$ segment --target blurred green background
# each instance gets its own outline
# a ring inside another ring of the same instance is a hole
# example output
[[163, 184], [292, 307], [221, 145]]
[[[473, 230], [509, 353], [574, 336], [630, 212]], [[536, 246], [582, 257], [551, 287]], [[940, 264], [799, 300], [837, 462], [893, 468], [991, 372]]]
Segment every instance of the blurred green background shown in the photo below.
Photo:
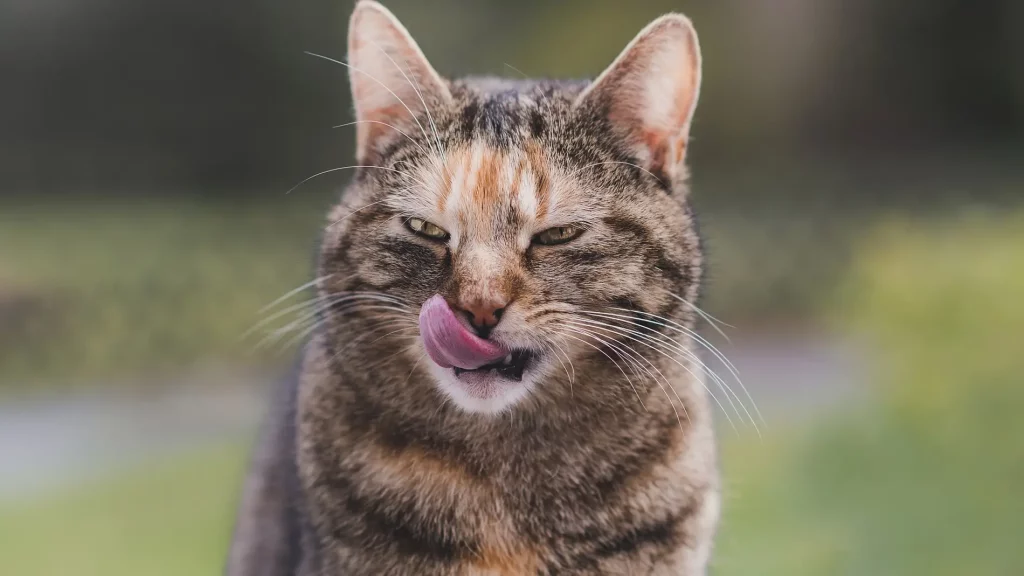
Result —
[[[759, 435], [751, 426], [721, 427], [726, 505], [712, 573], [782, 575], [1024, 575], [1024, 425], [1018, 414], [1024, 404], [1024, 137], [1024, 4], [1008, 0], [704, 0], [438, 1], [388, 1], [441, 73], [584, 77], [597, 74], [648, 20], [670, 9], [690, 14], [700, 32], [706, 72], [692, 150], [694, 194], [710, 256], [704, 309], [727, 323], [729, 341], [703, 330], [737, 366], [766, 420]], [[23, 575], [217, 574], [221, 569], [249, 444], [266, 404], [265, 390], [294, 356], [293, 313], [250, 328], [299, 297], [264, 312], [264, 306], [307, 280], [325, 209], [349, 176], [336, 172], [284, 193], [311, 173], [352, 163], [352, 128], [330, 128], [351, 119], [345, 69], [304, 55], [305, 50], [342, 58], [349, 1], [233, 2], [187, 0], [102, 0], [91, 2], [10, 0], [0, 5], [0, 430], [0, 573]]]

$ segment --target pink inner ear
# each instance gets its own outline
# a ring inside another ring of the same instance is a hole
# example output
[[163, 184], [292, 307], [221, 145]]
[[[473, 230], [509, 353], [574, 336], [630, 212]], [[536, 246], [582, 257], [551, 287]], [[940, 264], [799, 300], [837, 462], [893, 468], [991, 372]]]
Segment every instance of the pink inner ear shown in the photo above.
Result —
[[616, 60], [581, 97], [581, 101], [597, 98], [610, 104], [609, 118], [614, 126], [631, 140], [636, 148], [636, 155], [651, 172], [662, 172], [671, 177], [678, 172], [685, 157], [689, 126], [699, 92], [701, 68], [699, 44], [689, 20], [680, 15], [668, 15], [653, 22], [638, 35]]
[[646, 168], [655, 173], [664, 173], [670, 178], [675, 176], [675, 168], [682, 164], [685, 157], [686, 147], [686, 136], [684, 132], [672, 134], [662, 131], [654, 131], [648, 130], [643, 133], [642, 139], [645, 147], [649, 154]]
[[395, 137], [396, 131], [385, 124], [404, 130], [415, 126], [413, 115], [423, 114], [424, 101], [428, 104], [451, 100], [447, 86], [429, 63], [405, 28], [386, 8], [374, 3], [359, 3], [350, 21], [348, 60], [351, 66], [349, 72], [357, 118], [357, 158], [366, 158], [386, 138]]

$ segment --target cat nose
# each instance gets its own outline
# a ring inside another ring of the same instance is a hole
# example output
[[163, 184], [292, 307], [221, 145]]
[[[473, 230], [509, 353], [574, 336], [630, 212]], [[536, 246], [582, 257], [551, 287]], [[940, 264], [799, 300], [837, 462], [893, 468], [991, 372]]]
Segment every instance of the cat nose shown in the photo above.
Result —
[[508, 302], [504, 300], [490, 300], [479, 299], [468, 302], [462, 302], [457, 307], [468, 319], [470, 325], [479, 337], [483, 338], [488, 338], [491, 332], [500, 320], [506, 307]]

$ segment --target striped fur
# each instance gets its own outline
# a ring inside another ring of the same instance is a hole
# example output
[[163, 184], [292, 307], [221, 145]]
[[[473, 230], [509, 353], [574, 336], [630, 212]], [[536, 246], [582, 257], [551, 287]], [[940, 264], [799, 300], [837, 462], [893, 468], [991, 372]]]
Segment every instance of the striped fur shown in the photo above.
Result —
[[[304, 353], [292, 411], [278, 415], [289, 435], [275, 439], [295, 448], [287, 465], [266, 457], [254, 464], [254, 477], [293, 469], [296, 489], [247, 497], [242, 506], [239, 534], [260, 533], [250, 523], [275, 521], [250, 511], [267, 509], [266, 498], [294, 511], [292, 546], [263, 546], [236, 539], [229, 574], [440, 575], [704, 574], [718, 514], [718, 484], [708, 399], [694, 363], [684, 354], [661, 355], [614, 332], [600, 332], [602, 339], [565, 336], [568, 326], [586, 326], [587, 312], [623, 310], [637, 320], [653, 313], [692, 329], [693, 311], [671, 294], [695, 303], [703, 268], [700, 244], [688, 198], [684, 154], [699, 81], [699, 51], [688, 20], [678, 15], [655, 20], [596, 83], [482, 78], [448, 81], [437, 76], [397, 20], [376, 3], [359, 3], [350, 34], [350, 62], [389, 86], [385, 92], [353, 77], [358, 119], [382, 122], [359, 133], [359, 163], [380, 168], [361, 168], [328, 219], [319, 259], [320, 295], [326, 298], [352, 292], [380, 292], [409, 305], [328, 308]], [[536, 362], [515, 390], [485, 403], [461, 396], [450, 372], [427, 359], [413, 327], [419, 304], [438, 292], [463, 307], [494, 301], [509, 303], [491, 337], [505, 344], [539, 351]], [[585, 229], [581, 237], [561, 246], [542, 246], [530, 241], [543, 229], [570, 224]], [[422, 218], [450, 232], [447, 242], [428, 241], [409, 232], [402, 223], [408, 217]], [[644, 76], [684, 56], [678, 84], [660, 77], [647, 87]], [[650, 335], [673, 338], [689, 350], [694, 344], [656, 323], [646, 323]], [[286, 570], [272, 572], [258, 567], [281, 565], [280, 555], [298, 559]], [[378, 330], [385, 318], [396, 323], [396, 331]], [[389, 58], [365, 55], [371, 45]]]

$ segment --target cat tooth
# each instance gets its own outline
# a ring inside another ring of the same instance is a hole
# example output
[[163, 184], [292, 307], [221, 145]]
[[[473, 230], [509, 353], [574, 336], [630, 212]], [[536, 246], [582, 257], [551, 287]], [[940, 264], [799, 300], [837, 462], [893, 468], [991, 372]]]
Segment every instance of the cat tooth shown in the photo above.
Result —
[[511, 364], [512, 362], [512, 355], [510, 352], [503, 360], [503, 364]]

